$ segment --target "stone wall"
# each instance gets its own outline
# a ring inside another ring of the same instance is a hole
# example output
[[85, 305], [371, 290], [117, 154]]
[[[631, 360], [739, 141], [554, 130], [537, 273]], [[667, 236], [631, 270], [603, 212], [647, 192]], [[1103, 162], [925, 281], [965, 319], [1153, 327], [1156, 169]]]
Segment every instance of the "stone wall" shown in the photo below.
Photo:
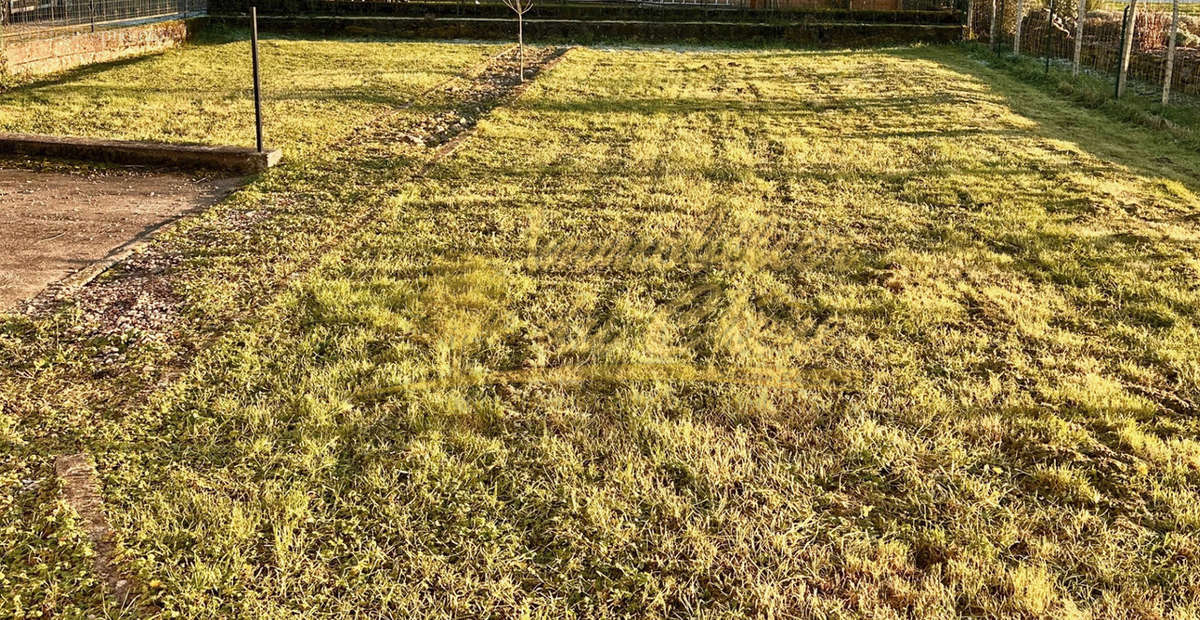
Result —
[[200, 25], [196, 19], [166, 21], [92, 31], [67, 30], [27, 39], [0, 38], [0, 73], [21, 74], [47, 74], [95, 63], [106, 62], [162, 50], [179, 45], [190, 38]]

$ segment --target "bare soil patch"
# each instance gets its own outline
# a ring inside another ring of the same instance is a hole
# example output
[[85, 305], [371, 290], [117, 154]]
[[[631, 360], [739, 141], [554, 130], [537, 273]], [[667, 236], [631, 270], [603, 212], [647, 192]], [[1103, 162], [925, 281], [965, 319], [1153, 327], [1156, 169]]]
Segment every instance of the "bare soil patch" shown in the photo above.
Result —
[[30, 298], [51, 285], [97, 262], [118, 254], [134, 243], [185, 213], [213, 204], [234, 190], [240, 182], [238, 178], [210, 178], [126, 168], [37, 170], [12, 162], [0, 162], [0, 221], [4, 221], [6, 234], [0, 237], [0, 310], [14, 309], [20, 301]]

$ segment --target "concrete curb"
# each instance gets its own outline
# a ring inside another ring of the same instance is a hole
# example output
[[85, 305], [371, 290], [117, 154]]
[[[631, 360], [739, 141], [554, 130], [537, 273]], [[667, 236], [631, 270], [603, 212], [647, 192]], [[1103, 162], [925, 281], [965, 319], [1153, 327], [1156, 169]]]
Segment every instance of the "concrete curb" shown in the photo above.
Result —
[[174, 168], [199, 168], [220, 170], [244, 174], [261, 172], [279, 163], [282, 156], [281, 150], [273, 149], [260, 153], [251, 148], [223, 146], [180, 145], [157, 143], [29, 134], [0, 133], [0, 155], [22, 155], [121, 164], [151, 165]]

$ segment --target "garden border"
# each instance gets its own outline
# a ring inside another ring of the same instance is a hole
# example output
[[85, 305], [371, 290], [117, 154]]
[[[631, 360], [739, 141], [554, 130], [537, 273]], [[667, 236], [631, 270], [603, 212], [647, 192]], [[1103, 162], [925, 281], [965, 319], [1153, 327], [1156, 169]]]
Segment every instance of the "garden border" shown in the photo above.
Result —
[[283, 157], [280, 149], [269, 149], [261, 152], [245, 147], [192, 145], [17, 133], [0, 133], [0, 155], [60, 158], [90, 162], [160, 166], [166, 168], [193, 168], [212, 169], [245, 174], [259, 173], [278, 164]]

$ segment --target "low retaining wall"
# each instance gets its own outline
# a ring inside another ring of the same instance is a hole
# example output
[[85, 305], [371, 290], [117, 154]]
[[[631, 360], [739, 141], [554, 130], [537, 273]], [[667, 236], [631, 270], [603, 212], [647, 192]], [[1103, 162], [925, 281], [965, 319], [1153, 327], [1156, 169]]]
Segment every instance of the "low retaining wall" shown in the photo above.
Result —
[[[700, 22], [669, 22], [618, 20], [558, 20], [526, 19], [524, 28], [527, 39], [546, 41], [568, 41], [578, 43], [609, 40], [655, 42], [770, 42], [800, 45], [848, 47], [919, 42], [942, 43], [962, 40], [962, 27], [957, 25], [928, 25], [881, 23], [839, 23], [805, 22], [782, 23]], [[264, 31], [287, 34], [380, 36], [406, 38], [461, 38], [487, 40], [507, 40], [515, 38], [515, 22], [511, 18], [385, 17], [259, 16], [259, 28]], [[210, 17], [211, 22], [229, 26], [244, 27], [249, 25], [248, 17]]]
[[0, 133], [0, 155], [19, 155], [58, 158], [107, 163], [149, 165], [171, 168], [202, 168], [247, 174], [260, 172], [277, 164], [282, 159], [280, 150], [268, 150], [261, 153], [249, 148], [223, 146], [176, 145], [172, 144], [41, 135]]
[[105, 62], [163, 50], [184, 43], [201, 25], [202, 19], [186, 19], [112, 28], [93, 31], [66, 30], [62, 32], [28, 39], [13, 38], [0, 38], [0, 73], [21, 74], [47, 74], [95, 63]]

